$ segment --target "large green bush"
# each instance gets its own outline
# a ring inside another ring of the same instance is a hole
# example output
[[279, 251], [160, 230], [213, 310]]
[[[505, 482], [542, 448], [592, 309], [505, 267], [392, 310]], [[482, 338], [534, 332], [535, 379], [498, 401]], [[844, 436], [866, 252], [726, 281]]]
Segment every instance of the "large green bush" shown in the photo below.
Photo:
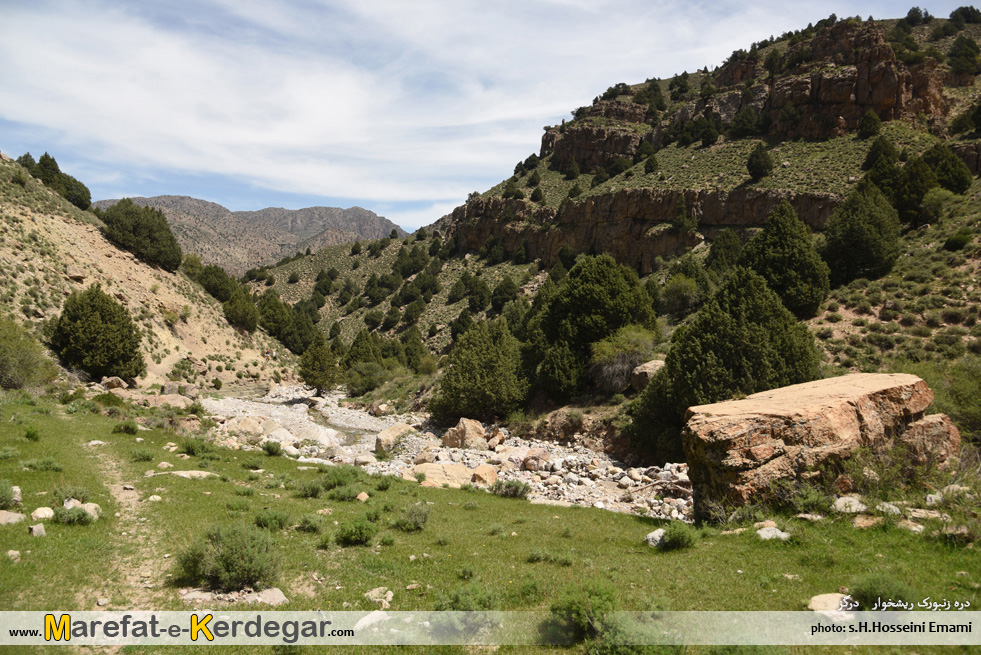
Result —
[[273, 543], [269, 533], [247, 524], [214, 527], [205, 534], [204, 538], [183, 551], [177, 558], [177, 574], [180, 581], [195, 584], [206, 583], [213, 588], [225, 591], [236, 591], [245, 587], [262, 588], [270, 586], [276, 581], [279, 569], [279, 559], [273, 548]]
[[9, 389], [16, 389], [39, 386], [53, 379], [57, 374], [57, 368], [48, 358], [42, 345], [22, 327], [14, 321], [0, 317], [0, 388]]
[[98, 214], [105, 224], [104, 234], [109, 240], [122, 248], [128, 250], [147, 263], [158, 266], [172, 272], [177, 271], [183, 260], [183, 253], [162, 212], [151, 207], [143, 207], [135, 204], [129, 198], [124, 198], [114, 205]]
[[778, 294], [786, 307], [799, 318], [808, 318], [814, 315], [829, 292], [829, 269], [814, 247], [808, 227], [798, 218], [789, 202], [781, 201], [769, 216], [763, 230], [747, 244], [742, 254], [740, 264], [752, 269], [763, 277], [770, 288]]
[[805, 325], [799, 324], [761, 277], [749, 269], [735, 267], [724, 279], [717, 293], [697, 314], [690, 324], [679, 327], [674, 333], [665, 366], [630, 407], [632, 422], [628, 429], [638, 446], [648, 448], [659, 459], [674, 460], [681, 455], [680, 430], [686, 409], [691, 406], [721, 401], [738, 393], [747, 394], [817, 379], [819, 359], [812, 335]]
[[521, 365], [518, 343], [511, 334], [504, 317], [489, 323], [480, 321], [462, 335], [450, 354], [449, 366], [430, 404], [431, 413], [442, 419], [449, 420], [465, 417], [487, 420], [497, 416], [505, 416], [523, 403], [528, 391], [528, 382], [521, 373]]
[[861, 186], [849, 196], [828, 222], [825, 229], [825, 244], [823, 256], [830, 269], [831, 280], [837, 285], [844, 284], [861, 277], [875, 279], [889, 272], [899, 255], [899, 239], [900, 227], [898, 215], [885, 196], [872, 184]]
[[339, 375], [336, 358], [328, 345], [322, 332], [318, 332], [314, 342], [301, 356], [299, 374], [305, 384], [315, 389], [318, 396], [322, 396], [325, 392], [336, 386]]
[[140, 350], [142, 335], [124, 307], [102, 291], [100, 285], [95, 284], [82, 292], [75, 292], [66, 300], [61, 314], [56, 322], [51, 342], [53, 348], [66, 366], [79, 368], [97, 380], [105, 376], [118, 376], [124, 379], [133, 379], [146, 373], [146, 366]]

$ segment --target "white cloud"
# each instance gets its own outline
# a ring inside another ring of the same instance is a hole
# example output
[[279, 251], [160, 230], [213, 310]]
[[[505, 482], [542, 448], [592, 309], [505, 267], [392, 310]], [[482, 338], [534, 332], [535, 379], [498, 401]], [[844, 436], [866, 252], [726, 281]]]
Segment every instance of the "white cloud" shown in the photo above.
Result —
[[[256, 208], [261, 207], [262, 188], [391, 208], [387, 216], [409, 228], [437, 219], [474, 189], [488, 188], [510, 172], [514, 162], [537, 150], [543, 124], [555, 122], [617, 81], [635, 82], [720, 63], [733, 50], [775, 33], [805, 25], [835, 10], [842, 16], [858, 10], [842, 3], [698, 3], [595, 0], [455, 1], [352, 0], [275, 2], [252, 0], [205, 0], [161, 5], [108, 3], [6, 4], [0, 28], [0, 65], [5, 72], [0, 118], [61, 139], [39, 145], [96, 173], [90, 186], [132, 187], [136, 181], [169, 174], [223, 176], [232, 184], [256, 187]], [[869, 13], [904, 14], [899, 8]]]

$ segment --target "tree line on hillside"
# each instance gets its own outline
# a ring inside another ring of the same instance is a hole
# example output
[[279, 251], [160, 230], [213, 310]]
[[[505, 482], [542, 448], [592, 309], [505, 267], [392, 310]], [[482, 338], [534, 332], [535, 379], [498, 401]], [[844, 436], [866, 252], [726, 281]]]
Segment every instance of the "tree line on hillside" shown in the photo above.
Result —
[[56, 160], [46, 152], [36, 162], [29, 152], [17, 158], [16, 162], [22, 166], [30, 175], [39, 180], [79, 209], [86, 210], [91, 204], [91, 195], [89, 189], [80, 181], [72, 176], [62, 172]]

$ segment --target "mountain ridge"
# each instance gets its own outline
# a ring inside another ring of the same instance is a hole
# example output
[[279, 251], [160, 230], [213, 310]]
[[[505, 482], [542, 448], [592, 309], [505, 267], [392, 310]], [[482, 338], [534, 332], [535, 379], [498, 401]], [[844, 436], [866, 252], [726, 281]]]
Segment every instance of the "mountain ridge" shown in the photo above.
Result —
[[[274, 263], [297, 252], [363, 239], [375, 239], [388, 236], [394, 228], [400, 237], [407, 234], [401, 227], [381, 216], [361, 207], [342, 208], [318, 206], [292, 210], [279, 207], [271, 207], [249, 211], [233, 211], [217, 203], [184, 195], [162, 195], [151, 197], [132, 197], [131, 201], [142, 206], [151, 206], [163, 212], [183, 250], [200, 255], [204, 263], [218, 263], [234, 274], [240, 274], [251, 268]], [[92, 206], [105, 210], [120, 199], [106, 199], [94, 202]]]

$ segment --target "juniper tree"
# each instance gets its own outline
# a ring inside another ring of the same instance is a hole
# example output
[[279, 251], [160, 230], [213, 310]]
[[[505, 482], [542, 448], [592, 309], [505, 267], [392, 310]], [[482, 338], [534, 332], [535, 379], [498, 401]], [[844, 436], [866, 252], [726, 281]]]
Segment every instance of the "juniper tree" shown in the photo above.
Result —
[[744, 247], [740, 264], [752, 269], [763, 277], [771, 289], [778, 294], [787, 308], [800, 319], [813, 316], [829, 292], [829, 272], [827, 264], [822, 260], [814, 246], [808, 228], [798, 217], [788, 202], [781, 201], [767, 219], [766, 227]]
[[108, 376], [117, 376], [126, 379], [133, 379], [146, 373], [146, 366], [140, 350], [142, 335], [125, 308], [110, 296], [102, 291], [98, 283], [81, 292], [74, 292], [66, 300], [62, 311], [56, 322], [51, 342], [54, 350], [66, 366], [79, 368], [96, 379]]

